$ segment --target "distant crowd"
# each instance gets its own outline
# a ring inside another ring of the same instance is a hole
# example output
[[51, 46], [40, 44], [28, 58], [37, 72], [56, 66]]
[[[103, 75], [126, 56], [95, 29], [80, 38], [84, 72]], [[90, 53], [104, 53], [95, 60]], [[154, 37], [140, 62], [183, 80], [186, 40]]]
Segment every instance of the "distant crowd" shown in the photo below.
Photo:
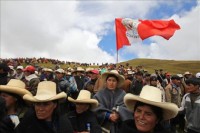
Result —
[[[182, 74], [170, 74], [170, 72], [166, 72], [162, 69], [157, 70], [153, 73], [150, 73], [141, 66], [134, 68], [131, 66], [125, 67], [121, 65], [117, 67], [115, 64], [93, 64], [70, 62], [62, 62], [54, 59], [38, 58], [18, 58], [16, 59], [3, 59], [0, 62], [0, 132], [12, 133], [33, 133], [37, 132], [46, 133], [62, 133], [66, 132], [81, 133], [99, 133], [103, 132], [120, 133], [131, 133], [148, 132], [159, 133], [161, 132], [200, 133], [200, 116], [199, 112], [200, 108], [200, 72], [193, 74], [187, 71]], [[40, 63], [50, 63], [54, 64], [55, 68], [49, 68], [37, 65]], [[67, 64], [74, 67], [61, 68], [59, 64]], [[96, 65], [100, 67], [92, 68], [91, 65]], [[26, 63], [26, 66], [21, 65]]]

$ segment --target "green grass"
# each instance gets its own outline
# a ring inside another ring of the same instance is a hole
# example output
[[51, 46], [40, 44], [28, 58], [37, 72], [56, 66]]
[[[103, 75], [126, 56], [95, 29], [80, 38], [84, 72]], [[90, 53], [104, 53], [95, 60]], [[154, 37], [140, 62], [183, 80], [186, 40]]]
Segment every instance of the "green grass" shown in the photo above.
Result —
[[[175, 74], [179, 73], [183, 74], [186, 71], [188, 71], [194, 74], [197, 74], [195, 73], [200, 72], [200, 61], [185, 61], [169, 60], [151, 59], [135, 59], [124, 62], [121, 62], [116, 65], [121, 65], [121, 64], [125, 66], [127, 62], [128, 64], [129, 62], [129, 66], [132, 66], [134, 68], [137, 66], [141, 66], [150, 73], [154, 73], [154, 70], [157, 69], [163, 69], [165, 73], [166, 72], [170, 72], [171, 74]], [[50, 63], [44, 63], [42, 64], [38, 64], [38, 65], [44, 67], [53, 68], [56, 66]], [[74, 67], [74, 65], [68, 65], [65, 64], [61, 65], [61, 68]], [[97, 66], [90, 66], [93, 67], [99, 67]]]
[[182, 74], [186, 71], [188, 71], [194, 74], [197, 74], [195, 73], [200, 72], [200, 61], [184, 61], [168, 60], [152, 59], [135, 59], [124, 62], [118, 64], [126, 65], [124, 64], [129, 63], [129, 65], [134, 67], [139, 66], [143, 66], [146, 71], [147, 69], [149, 73], [153, 73], [155, 69], [162, 69], [166, 72], [169, 72], [173, 74], [181, 73]]

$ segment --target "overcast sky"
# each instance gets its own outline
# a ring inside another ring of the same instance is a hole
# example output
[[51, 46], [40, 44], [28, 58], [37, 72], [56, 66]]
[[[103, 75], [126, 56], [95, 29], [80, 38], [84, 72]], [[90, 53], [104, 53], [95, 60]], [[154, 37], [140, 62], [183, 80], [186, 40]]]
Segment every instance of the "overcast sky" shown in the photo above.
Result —
[[168, 0], [167, 2], [164, 0], [149, 0], [141, 1], [137, 0], [131, 1], [105, 1], [67, 1], [17, 1], [1, 1], [1, 29], [0, 38], [1, 42], [0, 47], [0, 57], [3, 58], [28, 57], [43, 57], [57, 59], [65, 61], [73, 61], [85, 63], [103, 63], [107, 62], [112, 63], [116, 63], [116, 47], [114, 25], [115, 18], [152, 19], [163, 19], [165, 20], [174, 19], [176, 23], [180, 25], [181, 29], [176, 31], [174, 35], [169, 41], [157, 36], [149, 38], [142, 42], [133, 44], [129, 46], [124, 47], [118, 51], [119, 62], [126, 61], [131, 59], [140, 58], [167, 59], [174, 60], [200, 60], [200, 2], [193, 0]]

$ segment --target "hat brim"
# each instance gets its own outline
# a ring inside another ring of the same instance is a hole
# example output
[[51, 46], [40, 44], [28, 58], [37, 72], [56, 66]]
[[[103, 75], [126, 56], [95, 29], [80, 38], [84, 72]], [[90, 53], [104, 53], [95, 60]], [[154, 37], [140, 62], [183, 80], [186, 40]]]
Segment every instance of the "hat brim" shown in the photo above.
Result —
[[83, 103], [90, 104], [91, 105], [91, 109], [93, 109], [97, 107], [98, 107], [98, 101], [94, 99], [86, 99], [76, 100], [70, 97], [68, 97], [68, 101], [72, 102], [73, 103]]
[[104, 72], [101, 77], [102, 77], [102, 81], [105, 83], [106, 83], [106, 79], [109, 74], [111, 74], [115, 75], [118, 79], [118, 83], [117, 87], [120, 88], [124, 83], [124, 79], [125, 81], [124, 77], [123, 77], [119, 74], [112, 72]]
[[126, 94], [124, 98], [124, 102], [128, 109], [133, 112], [134, 110], [135, 105], [137, 101], [141, 101], [140, 102], [155, 106], [161, 108], [163, 111], [163, 118], [164, 120], [168, 120], [175, 117], [176, 116], [178, 112], [178, 108], [177, 105], [173, 104], [174, 103], [162, 102], [156, 102], [144, 99], [145, 98], [141, 98], [138, 96], [136, 96], [132, 94]]
[[56, 95], [51, 96], [47, 94], [46, 96], [44, 95], [37, 95], [36, 93], [36, 96], [34, 96], [27, 94], [23, 96], [23, 99], [28, 101], [35, 102], [46, 102], [60, 99], [68, 97], [67, 96], [65, 92], [62, 92]]
[[7, 85], [0, 85], [0, 91], [11, 93], [16, 94], [22, 96], [26, 94], [28, 94], [32, 95], [31, 92], [28, 91], [28, 90], [21, 88]]

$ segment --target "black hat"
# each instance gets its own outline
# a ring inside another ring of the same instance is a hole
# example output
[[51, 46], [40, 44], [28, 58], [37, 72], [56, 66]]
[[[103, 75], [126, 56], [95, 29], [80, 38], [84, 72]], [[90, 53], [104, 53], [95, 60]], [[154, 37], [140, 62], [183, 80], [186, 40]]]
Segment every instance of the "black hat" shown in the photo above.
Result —
[[134, 74], [136, 75], [143, 75], [143, 72], [139, 71]]
[[177, 79], [175, 80], [181, 80], [181, 78], [177, 75], [172, 75], [171, 79], [173, 80]]
[[185, 83], [187, 84], [200, 85], [200, 80], [197, 78], [190, 78], [186, 80]]

